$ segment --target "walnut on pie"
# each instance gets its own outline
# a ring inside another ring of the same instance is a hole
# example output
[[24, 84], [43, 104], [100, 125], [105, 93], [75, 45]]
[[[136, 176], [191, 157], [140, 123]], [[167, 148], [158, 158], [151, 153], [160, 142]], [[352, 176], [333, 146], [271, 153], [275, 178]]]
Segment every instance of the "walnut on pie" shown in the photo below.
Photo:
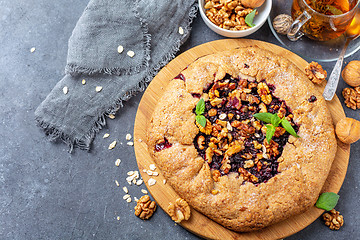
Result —
[[[260, 229], [305, 211], [315, 203], [329, 172], [336, 150], [336, 144], [332, 120], [323, 98], [303, 72], [283, 57], [257, 47], [247, 47], [205, 56], [196, 60], [171, 81], [154, 110], [147, 132], [147, 142], [149, 152], [169, 184], [189, 205], [213, 220], [232, 230], [245, 232]], [[300, 138], [292, 137], [280, 124], [275, 130], [273, 138], [269, 142], [265, 139], [267, 128], [265, 123], [252, 117], [257, 112], [268, 112], [288, 120]], [[205, 128], [196, 121], [196, 106], [200, 99], [204, 99], [205, 107], [202, 114], [206, 119]]]

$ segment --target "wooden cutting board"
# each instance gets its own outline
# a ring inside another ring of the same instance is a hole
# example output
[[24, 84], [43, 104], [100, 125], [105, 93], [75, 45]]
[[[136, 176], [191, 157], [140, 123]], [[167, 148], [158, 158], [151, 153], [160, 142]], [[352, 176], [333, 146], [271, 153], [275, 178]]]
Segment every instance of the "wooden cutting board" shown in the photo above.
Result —
[[[146, 142], [146, 130], [157, 102], [162, 95], [168, 83], [188, 65], [199, 57], [221, 51], [228, 50], [240, 47], [255, 46], [266, 49], [285, 57], [290, 60], [301, 69], [304, 69], [308, 63], [297, 55], [287, 50], [276, 45], [260, 41], [243, 39], [226, 39], [206, 43], [188, 50], [177, 57], [163, 68], [152, 81], [145, 92], [139, 105], [135, 121], [134, 132], [134, 137], [135, 153], [139, 169], [146, 185], [159, 206], [166, 212], [169, 202], [174, 202], [178, 196], [175, 192], [168, 184], [164, 184], [162, 175], [156, 176], [150, 176], [143, 171], [144, 169], [148, 170], [150, 164], [154, 163], [148, 152]], [[191, 217], [188, 221], [182, 221], [181, 226], [199, 236], [209, 239], [259, 239], [263, 240], [272, 239], [280, 239], [296, 233], [312, 223], [323, 213], [323, 210], [312, 207], [307, 212], [293, 217], [289, 219], [261, 230], [249, 233], [238, 233], [225, 228], [193, 209]], [[329, 175], [322, 191], [331, 191], [337, 193], [340, 189], [346, 174], [349, 159], [350, 149], [350, 145], [344, 144], [338, 141], [337, 153]], [[333, 100], [327, 103], [332, 115], [334, 123], [346, 116], [338, 98], [336, 96]], [[150, 187], [147, 182], [150, 177], [156, 179], [156, 184]], [[324, 85], [318, 86], [318, 90], [323, 91]], [[161, 172], [157, 168], [156, 171]]]

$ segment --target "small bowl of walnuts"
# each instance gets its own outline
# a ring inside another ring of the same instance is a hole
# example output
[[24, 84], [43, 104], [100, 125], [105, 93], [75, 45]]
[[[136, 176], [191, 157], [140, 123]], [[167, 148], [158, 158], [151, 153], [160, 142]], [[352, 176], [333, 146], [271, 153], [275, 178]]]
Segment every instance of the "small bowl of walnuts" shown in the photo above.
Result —
[[272, 0], [199, 0], [199, 7], [201, 16], [207, 26], [216, 33], [226, 37], [238, 38], [247, 36], [255, 32], [264, 24], [270, 13], [272, 5]]

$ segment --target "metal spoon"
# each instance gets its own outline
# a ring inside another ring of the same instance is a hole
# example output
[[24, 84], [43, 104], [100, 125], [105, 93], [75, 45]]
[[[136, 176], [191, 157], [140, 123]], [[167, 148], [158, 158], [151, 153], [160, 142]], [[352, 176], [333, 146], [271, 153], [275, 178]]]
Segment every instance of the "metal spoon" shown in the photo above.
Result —
[[335, 94], [339, 80], [343, 62], [345, 53], [348, 46], [350, 42], [360, 36], [360, 11], [358, 11], [347, 30], [345, 32], [346, 42], [343, 48], [332, 72], [327, 83], [323, 93], [323, 97], [328, 101], [331, 101], [333, 97]]

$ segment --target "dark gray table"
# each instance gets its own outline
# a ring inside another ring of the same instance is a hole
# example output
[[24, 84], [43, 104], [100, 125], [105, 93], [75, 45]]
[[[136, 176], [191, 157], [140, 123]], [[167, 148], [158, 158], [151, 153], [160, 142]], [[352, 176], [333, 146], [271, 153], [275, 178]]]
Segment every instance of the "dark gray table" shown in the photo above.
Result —
[[[126, 145], [125, 135], [133, 132], [134, 121], [141, 94], [127, 102], [117, 115], [116, 119], [109, 121], [108, 127], [99, 133], [90, 152], [77, 150], [72, 154], [68, 154], [68, 148], [64, 144], [48, 142], [40, 129], [34, 125], [34, 111], [63, 75], [67, 51], [67, 41], [80, 15], [87, 4], [87, 0], [64, 0], [60, 1], [38, 0], [0, 0], [0, 174], [0, 239], [198, 239], [180, 226], [175, 226], [169, 217], [160, 208], [149, 221], [143, 221], [134, 216], [134, 202], [128, 203], [123, 200], [122, 186], [128, 186], [131, 196], [141, 197], [140, 189], [146, 187], [129, 186], [125, 180], [127, 171], [137, 169], [133, 147]], [[359, 194], [360, 167], [359, 166], [360, 142], [352, 145], [348, 173], [340, 193], [341, 198], [337, 208], [344, 216], [345, 224], [341, 230], [336, 232], [330, 230], [319, 220], [288, 239], [360, 239]], [[189, 39], [181, 49], [183, 51], [200, 44], [221, 38], [206, 27], [199, 16], [193, 23], [193, 30]], [[256, 39], [277, 43], [266, 23], [261, 30], [250, 37]], [[345, 108], [346, 115], [360, 120], [359, 112]], [[112, 151], [107, 149], [110, 142], [116, 138], [121, 143]], [[326, 70], [330, 71], [334, 63], [323, 64]], [[118, 158], [122, 159], [120, 166], [116, 167], [113, 162]], [[345, 60], [348, 61], [360, 58], [360, 53]], [[103, 133], [110, 133], [110, 138], [102, 139]], [[343, 82], [339, 86], [338, 95], [345, 86]], [[115, 180], [119, 182], [121, 187], [116, 187]], [[29, 52], [32, 47], [36, 48], [34, 53]]]

